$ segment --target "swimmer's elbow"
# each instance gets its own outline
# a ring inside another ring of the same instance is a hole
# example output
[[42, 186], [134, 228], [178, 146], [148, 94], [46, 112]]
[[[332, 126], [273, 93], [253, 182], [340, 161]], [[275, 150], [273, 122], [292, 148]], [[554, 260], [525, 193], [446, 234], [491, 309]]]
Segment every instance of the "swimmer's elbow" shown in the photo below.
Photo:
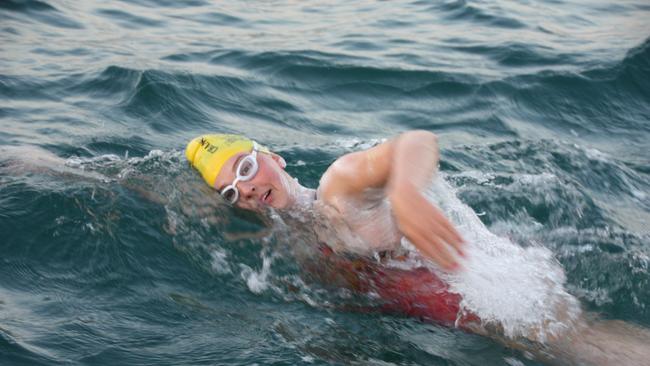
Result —
[[421, 157], [430, 156], [436, 160], [438, 159], [439, 150], [438, 143], [438, 137], [432, 132], [424, 130], [414, 130], [403, 133], [396, 139], [395, 150], [395, 154], [392, 155], [396, 157], [397, 161], [411, 161], [416, 158], [420, 159]]
[[437, 135], [432, 132], [425, 130], [413, 130], [403, 133], [400, 137], [400, 139], [405, 138], [411, 141], [418, 141], [418, 142], [431, 144], [437, 146], [438, 139]]

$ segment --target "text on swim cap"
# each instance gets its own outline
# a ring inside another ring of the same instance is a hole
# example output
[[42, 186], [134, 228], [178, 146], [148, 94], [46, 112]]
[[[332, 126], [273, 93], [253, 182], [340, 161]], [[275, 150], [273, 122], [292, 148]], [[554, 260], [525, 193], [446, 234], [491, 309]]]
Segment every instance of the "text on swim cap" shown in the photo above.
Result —
[[212, 153], [216, 152], [219, 148], [218, 146], [215, 146], [211, 144], [205, 138], [201, 138], [200, 143], [206, 150], [207, 152]]

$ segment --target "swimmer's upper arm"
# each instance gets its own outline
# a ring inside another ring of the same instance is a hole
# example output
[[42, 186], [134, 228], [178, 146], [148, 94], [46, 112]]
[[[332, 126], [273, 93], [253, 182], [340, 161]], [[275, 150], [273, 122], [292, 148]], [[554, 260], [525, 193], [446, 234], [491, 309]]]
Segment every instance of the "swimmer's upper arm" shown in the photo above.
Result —
[[414, 169], [412, 163], [420, 157], [415, 155], [411, 148], [416, 145], [426, 146], [418, 149], [420, 153], [425, 153], [432, 147], [436, 150], [435, 158], [437, 163], [437, 142], [436, 137], [433, 133], [425, 131], [410, 131], [390, 140], [366, 150], [347, 154], [336, 160], [327, 170], [320, 181], [319, 194], [324, 201], [336, 205], [336, 200], [361, 193], [368, 188], [385, 188], [396, 175], [417, 175], [421, 174], [429, 176], [428, 172], [413, 172], [413, 170], [423, 170], [418, 168]]
[[321, 179], [319, 187], [321, 198], [328, 202], [340, 196], [355, 194], [360, 192], [367, 188], [379, 188], [385, 186], [388, 178], [391, 164], [390, 159], [391, 154], [395, 140], [391, 140], [366, 150], [350, 153], [343, 156], [338, 159], [330, 166]]

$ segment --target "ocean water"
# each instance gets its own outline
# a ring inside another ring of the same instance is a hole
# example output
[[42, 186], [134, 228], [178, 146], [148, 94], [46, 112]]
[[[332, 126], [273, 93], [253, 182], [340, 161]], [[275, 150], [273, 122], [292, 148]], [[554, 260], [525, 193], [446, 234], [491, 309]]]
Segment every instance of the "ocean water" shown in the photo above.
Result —
[[280, 249], [288, 237], [281, 233], [267, 234], [259, 218], [227, 208], [185, 163], [182, 150], [189, 139], [206, 132], [239, 133], [255, 139], [285, 157], [288, 171], [306, 185], [314, 188], [326, 167], [342, 154], [372, 146], [403, 131], [422, 128], [439, 134], [442, 170], [454, 196], [470, 207], [491, 232], [522, 247], [547, 251], [564, 272], [566, 289], [586, 311], [650, 328], [650, 26], [650, 5], [645, 0], [448, 1], [266, 2], [158, 1], [4, 1], [0, 4], [0, 364], [5, 365], [249, 365], [253, 364], [466, 365], [537, 365], [541, 362], [490, 339], [411, 318], [343, 309], [356, 301], [327, 287], [303, 282], [295, 262]]

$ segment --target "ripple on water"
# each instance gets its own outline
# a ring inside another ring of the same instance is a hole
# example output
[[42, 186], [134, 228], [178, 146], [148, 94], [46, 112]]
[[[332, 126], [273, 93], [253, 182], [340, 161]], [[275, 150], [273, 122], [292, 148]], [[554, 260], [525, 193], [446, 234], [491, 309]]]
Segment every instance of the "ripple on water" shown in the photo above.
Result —
[[8, 0], [1, 3], [0, 8], [12, 11], [13, 13], [8, 14], [10, 19], [17, 19], [21, 21], [43, 23], [57, 28], [72, 29], [85, 29], [84, 25], [75, 20], [62, 11], [46, 2], [34, 0], [22, 1]]

